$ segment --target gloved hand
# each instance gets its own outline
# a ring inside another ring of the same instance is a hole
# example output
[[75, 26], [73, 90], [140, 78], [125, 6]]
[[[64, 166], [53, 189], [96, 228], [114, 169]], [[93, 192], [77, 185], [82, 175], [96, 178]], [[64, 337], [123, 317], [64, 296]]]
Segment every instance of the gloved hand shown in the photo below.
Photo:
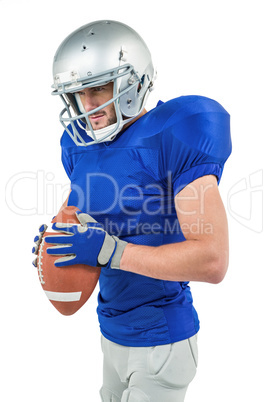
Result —
[[81, 224], [54, 223], [52, 229], [56, 231], [63, 232], [64, 234], [49, 236], [45, 237], [46, 242], [55, 246], [47, 248], [47, 253], [51, 255], [58, 255], [64, 256], [55, 261], [55, 267], [61, 267], [78, 264], [84, 264], [92, 266], [96, 266], [119, 269], [121, 257], [126, 246], [127, 242], [120, 240], [115, 236], [110, 236], [102, 227], [102, 226], [89, 215], [84, 213], [76, 213], [78, 219]]
[[[36, 255], [38, 254], [38, 252], [39, 246], [42, 240], [43, 235], [45, 232], [47, 228], [47, 226], [46, 224], [42, 224], [39, 228], [39, 235], [37, 235], [34, 239], [35, 244], [36, 244], [32, 249], [32, 253]], [[35, 259], [33, 260], [33, 264], [36, 268], [37, 266], [37, 257], [35, 257]]]

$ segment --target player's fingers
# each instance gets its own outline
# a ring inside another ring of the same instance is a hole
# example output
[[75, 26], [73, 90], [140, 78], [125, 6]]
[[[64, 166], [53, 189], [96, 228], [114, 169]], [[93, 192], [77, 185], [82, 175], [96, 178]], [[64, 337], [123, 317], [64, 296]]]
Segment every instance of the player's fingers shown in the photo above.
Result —
[[45, 238], [45, 242], [50, 244], [61, 245], [65, 245], [63, 244], [68, 245], [66, 244], [70, 245], [71, 236], [67, 235], [54, 235], [50, 236], [46, 236]]
[[52, 255], [64, 255], [62, 256], [71, 255], [72, 253], [72, 245], [71, 244], [67, 245], [63, 245], [51, 247], [46, 248], [47, 254]]
[[37, 245], [32, 248], [32, 252], [33, 254], [37, 254], [38, 252], [39, 246]]
[[32, 253], [37, 254], [39, 246], [42, 240], [43, 235], [47, 229], [48, 226], [45, 224], [41, 224], [39, 228], [39, 235], [35, 236], [34, 241], [34, 243], [37, 245], [33, 247], [32, 252]]
[[42, 224], [41, 226], [40, 224], [39, 231], [41, 235], [47, 230], [48, 226], [46, 224]]
[[74, 234], [78, 231], [77, 227], [80, 226], [81, 228], [81, 225], [74, 224], [70, 224], [58, 222], [52, 225], [52, 229], [55, 231], [64, 233], [69, 235], [73, 235]]
[[65, 267], [70, 265], [74, 265], [75, 264], [75, 260], [76, 256], [77, 255], [73, 254], [69, 256], [65, 256], [56, 260], [54, 263], [56, 267]]

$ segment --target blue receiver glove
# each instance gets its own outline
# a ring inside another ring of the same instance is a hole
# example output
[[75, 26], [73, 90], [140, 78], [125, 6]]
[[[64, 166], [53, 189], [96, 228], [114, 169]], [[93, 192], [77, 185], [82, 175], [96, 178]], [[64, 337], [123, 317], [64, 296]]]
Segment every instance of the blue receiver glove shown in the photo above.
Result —
[[119, 269], [121, 257], [126, 246], [127, 242], [120, 240], [115, 236], [110, 236], [102, 227], [102, 226], [89, 215], [84, 213], [76, 213], [78, 219], [81, 224], [54, 223], [52, 227], [53, 230], [63, 233], [58, 235], [48, 236], [45, 239], [46, 242], [55, 246], [47, 248], [47, 253], [51, 255], [56, 255], [63, 256], [55, 261], [55, 267], [61, 267], [78, 264], [83, 264], [102, 267]]

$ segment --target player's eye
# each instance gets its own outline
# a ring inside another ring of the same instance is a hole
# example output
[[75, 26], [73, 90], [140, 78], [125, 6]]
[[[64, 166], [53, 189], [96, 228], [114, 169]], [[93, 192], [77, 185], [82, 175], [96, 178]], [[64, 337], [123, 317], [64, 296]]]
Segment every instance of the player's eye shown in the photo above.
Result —
[[96, 92], [100, 92], [104, 90], [106, 88], [102, 87], [95, 87], [92, 89]]

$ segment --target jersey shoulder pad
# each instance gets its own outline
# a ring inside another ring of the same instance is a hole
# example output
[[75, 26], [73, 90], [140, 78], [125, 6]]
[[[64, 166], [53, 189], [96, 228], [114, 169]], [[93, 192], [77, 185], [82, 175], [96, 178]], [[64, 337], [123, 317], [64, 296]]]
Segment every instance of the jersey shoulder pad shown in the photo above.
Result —
[[163, 130], [169, 133], [182, 143], [203, 153], [208, 154], [220, 159], [227, 159], [231, 151], [230, 120], [230, 115], [219, 103], [212, 99], [200, 96], [183, 96], [172, 100], [164, 104], [172, 112], [169, 118], [164, 125]]

